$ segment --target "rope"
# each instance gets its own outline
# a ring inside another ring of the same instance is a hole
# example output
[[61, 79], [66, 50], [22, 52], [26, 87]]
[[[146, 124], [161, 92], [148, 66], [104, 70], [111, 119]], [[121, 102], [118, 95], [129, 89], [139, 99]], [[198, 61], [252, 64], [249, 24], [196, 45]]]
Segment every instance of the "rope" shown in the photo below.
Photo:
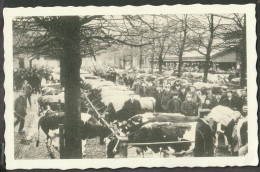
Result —
[[127, 143], [127, 145], [132, 146], [149, 145], [153, 145], [162, 144], [172, 144], [187, 143], [192, 143], [196, 141], [173, 141], [171, 142], [158, 142], [144, 143]]
[[16, 112], [14, 112], [16, 115], [24, 119], [25, 121], [25, 118], [18, 113]]

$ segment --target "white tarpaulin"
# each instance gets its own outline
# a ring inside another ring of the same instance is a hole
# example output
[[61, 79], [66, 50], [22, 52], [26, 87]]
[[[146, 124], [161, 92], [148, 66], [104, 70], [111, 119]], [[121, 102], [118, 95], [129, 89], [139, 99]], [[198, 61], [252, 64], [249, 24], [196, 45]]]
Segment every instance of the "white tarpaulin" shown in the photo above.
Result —
[[234, 111], [231, 109], [227, 107], [219, 105], [212, 109], [208, 116], [208, 117], [213, 119], [215, 121], [224, 125], [225, 126], [227, 126], [232, 120], [236, 120], [235, 121], [241, 116], [240, 112], [236, 111]]

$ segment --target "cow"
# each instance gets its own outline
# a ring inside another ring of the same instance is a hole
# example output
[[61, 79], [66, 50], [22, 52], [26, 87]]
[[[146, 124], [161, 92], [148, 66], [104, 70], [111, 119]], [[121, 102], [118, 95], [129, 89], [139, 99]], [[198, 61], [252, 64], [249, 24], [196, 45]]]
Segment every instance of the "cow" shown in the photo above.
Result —
[[141, 128], [143, 125], [154, 122], [185, 122], [194, 122], [198, 121], [199, 117], [194, 116], [194, 117], [185, 116], [181, 114], [175, 113], [145, 113], [143, 114], [139, 114], [134, 116], [126, 121], [126, 124], [122, 126], [122, 131], [127, 134], [135, 131]]
[[[83, 141], [87, 139], [91, 139], [97, 137], [101, 138], [100, 139], [100, 144], [104, 144], [104, 138], [109, 136], [107, 135], [111, 134], [111, 133], [110, 129], [100, 124], [95, 118], [90, 115], [86, 113], [81, 113], [81, 123], [82, 121], [81, 130], [81, 138]], [[40, 118], [38, 124], [38, 138], [36, 144], [37, 148], [39, 146], [40, 138], [40, 130], [39, 132], [40, 126], [47, 137], [46, 142], [47, 146], [51, 146], [52, 144], [52, 139], [48, 132], [51, 130], [56, 130], [59, 128], [59, 124], [64, 124], [65, 119], [64, 112], [55, 113], [52, 111], [48, 110], [43, 117]], [[50, 143], [48, 145], [48, 143], [49, 138], [50, 139]], [[81, 144], [84, 145], [86, 144]]]
[[[143, 143], [162, 142], [183, 141], [187, 141], [192, 138], [183, 138], [186, 133], [186, 132], [191, 131], [192, 125], [188, 123], [182, 123], [160, 122], [154, 122], [152, 123], [148, 123], [143, 126], [138, 130], [134, 132], [129, 134], [128, 137], [130, 143]], [[177, 152], [185, 151], [189, 150], [192, 144], [191, 142], [183, 142], [185, 143], [161, 144], [163, 145], [158, 144], [154, 145], [141, 146], [144, 151], [148, 151], [147, 147], [149, 147], [154, 153], [158, 153], [162, 150], [169, 150], [169, 147]], [[196, 125], [193, 125], [193, 129], [194, 127]]]
[[[127, 134], [129, 144], [130, 143], [147, 143], [147, 145], [136, 145], [136, 152], [138, 155], [142, 153], [144, 157], [144, 152], [148, 153], [150, 150], [153, 154], [153, 157], [164, 152], [165, 155], [174, 154], [178, 156], [182, 156], [184, 154], [192, 154], [192, 150], [194, 149], [195, 131], [197, 122], [171, 123], [173, 122], [152, 122], [144, 125], [135, 131]], [[114, 136], [105, 139], [106, 141], [107, 154], [107, 158], [114, 158], [118, 153], [119, 144], [119, 140]], [[174, 141], [188, 141], [181, 143], [157, 144], [153, 145], [148, 143], [159, 142], [171, 142]]]

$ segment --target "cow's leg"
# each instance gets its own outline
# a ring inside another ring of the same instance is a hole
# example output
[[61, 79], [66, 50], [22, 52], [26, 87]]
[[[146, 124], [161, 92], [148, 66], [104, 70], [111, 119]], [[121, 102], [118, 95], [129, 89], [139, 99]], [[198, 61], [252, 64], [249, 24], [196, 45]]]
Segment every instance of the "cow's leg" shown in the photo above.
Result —
[[82, 156], [83, 158], [86, 157], [87, 153], [86, 155], [85, 147], [87, 140], [85, 139], [83, 140], [82, 141]]
[[105, 144], [104, 139], [105, 138], [101, 136], [100, 139], [100, 145], [104, 145]]

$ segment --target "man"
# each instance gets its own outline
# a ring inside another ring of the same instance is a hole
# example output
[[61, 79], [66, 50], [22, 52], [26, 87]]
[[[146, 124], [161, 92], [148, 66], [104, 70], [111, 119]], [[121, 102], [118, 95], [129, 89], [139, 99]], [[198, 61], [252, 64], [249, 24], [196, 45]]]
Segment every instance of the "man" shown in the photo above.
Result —
[[[189, 93], [192, 97], [191, 101], [192, 100], [197, 106], [200, 106], [201, 102], [201, 98], [200, 100], [199, 96], [195, 91], [195, 87], [194, 86], [190, 86], [190, 90]], [[186, 99], [187, 101], [187, 96]]]
[[14, 124], [15, 126], [19, 124], [20, 123], [19, 129], [19, 133], [23, 133], [24, 132], [23, 130], [25, 121], [25, 117], [27, 113], [26, 112], [26, 104], [25, 93], [24, 91], [20, 91], [19, 96], [15, 101], [14, 103], [14, 107], [16, 120]]
[[225, 85], [225, 81], [222, 79], [220, 75], [216, 76], [218, 77], [218, 79], [215, 83], [219, 85], [220, 86]]
[[161, 87], [159, 85], [157, 88], [156, 86], [155, 99], [156, 99], [155, 110], [157, 112], [163, 112], [162, 103], [163, 92]]
[[227, 95], [223, 97], [220, 103], [221, 105], [231, 108], [233, 110], [237, 111], [239, 108], [238, 97], [232, 95], [232, 91], [231, 90], [227, 90], [226, 94]]
[[30, 84], [29, 84], [27, 80], [25, 80], [23, 85], [22, 89], [25, 93], [26, 105], [27, 108], [27, 98], [28, 100], [31, 108], [31, 100], [32, 88]]
[[172, 99], [172, 94], [170, 89], [170, 85], [168, 84], [167, 83], [164, 87], [164, 89], [161, 101], [163, 112], [167, 112], [168, 106], [169, 101]]
[[139, 95], [140, 93], [141, 85], [140, 78], [136, 78], [136, 79], [133, 84], [132, 86], [132, 90], [136, 93], [134, 94], [137, 94]]
[[209, 99], [212, 106], [212, 108], [216, 106], [217, 106], [217, 100], [215, 95], [213, 94], [212, 93], [212, 89], [211, 88], [207, 88], [206, 100], [207, 99]]
[[186, 116], [196, 116], [198, 111], [198, 107], [196, 103], [192, 101], [192, 95], [189, 93], [187, 93], [186, 99], [182, 104], [181, 109], [181, 113], [185, 115]]
[[218, 104], [219, 106], [222, 98], [222, 95], [221, 94], [217, 94], [215, 95], [216, 97], [216, 107]]
[[213, 157], [214, 155], [214, 144], [213, 139], [215, 134], [216, 128], [216, 122], [215, 122], [210, 118], [206, 115], [202, 118], [200, 118], [196, 126], [195, 138], [194, 157]]
[[202, 109], [212, 109], [213, 108], [213, 104], [212, 106], [211, 102], [209, 98], [206, 98], [205, 101], [202, 106]]
[[238, 109], [242, 114], [243, 110], [243, 106], [247, 106], [247, 92], [244, 88], [242, 91], [241, 89], [241, 96], [239, 100], [239, 109]]
[[180, 94], [176, 91], [174, 91], [173, 94], [173, 98], [169, 101], [168, 106], [168, 112], [171, 113], [179, 113], [180, 111], [182, 102], [181, 101], [178, 96]]
[[122, 109], [123, 114], [124, 112], [124, 116], [123, 118], [127, 120], [128, 119], [137, 114], [141, 112], [141, 106], [140, 101], [135, 99], [134, 96], [136, 94], [130, 94], [130, 99], [126, 101], [125, 101], [124, 105]]
[[183, 87], [182, 85], [181, 90], [179, 94], [179, 97], [182, 103], [183, 101], [184, 103], [186, 96], [186, 89], [184, 85]]

